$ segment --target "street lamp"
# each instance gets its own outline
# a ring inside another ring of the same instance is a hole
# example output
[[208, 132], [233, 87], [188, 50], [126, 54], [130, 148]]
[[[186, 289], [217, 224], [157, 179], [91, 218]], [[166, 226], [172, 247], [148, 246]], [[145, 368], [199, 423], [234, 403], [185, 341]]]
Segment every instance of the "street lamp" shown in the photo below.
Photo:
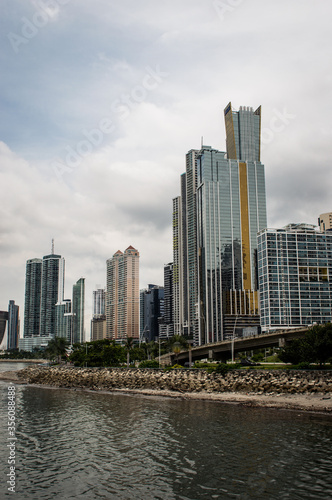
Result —
[[237, 315], [236, 318], [234, 325], [232, 338], [231, 349], [231, 359], [232, 365], [234, 362], [234, 343], [236, 336], [235, 338], [236, 325], [238, 317]]

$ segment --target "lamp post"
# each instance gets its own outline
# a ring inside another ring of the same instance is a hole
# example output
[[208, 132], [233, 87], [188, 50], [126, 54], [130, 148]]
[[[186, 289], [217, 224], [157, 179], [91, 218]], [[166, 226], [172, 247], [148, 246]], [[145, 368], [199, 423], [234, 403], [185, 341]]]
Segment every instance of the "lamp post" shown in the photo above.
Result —
[[232, 365], [234, 362], [234, 343], [236, 336], [235, 338], [236, 325], [238, 317], [237, 315], [236, 318], [236, 319], [234, 324], [232, 340], [231, 347], [231, 359]]
[[189, 357], [189, 368], [191, 368], [192, 364], [192, 352], [191, 348], [193, 344], [193, 340], [191, 339], [190, 339], [186, 342], [188, 343]]

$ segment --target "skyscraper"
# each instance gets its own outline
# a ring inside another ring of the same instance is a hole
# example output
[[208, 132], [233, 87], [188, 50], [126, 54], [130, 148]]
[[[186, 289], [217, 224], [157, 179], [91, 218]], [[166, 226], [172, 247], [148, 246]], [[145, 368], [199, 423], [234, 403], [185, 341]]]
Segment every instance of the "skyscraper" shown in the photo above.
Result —
[[139, 252], [130, 245], [123, 254], [120, 250], [115, 253], [112, 258], [107, 260], [107, 272], [106, 305], [107, 337], [115, 339], [125, 339], [129, 337], [135, 338], [139, 338]]
[[91, 321], [91, 340], [100, 340], [106, 338], [107, 333], [106, 330], [105, 300], [105, 289], [100, 287], [93, 291], [93, 317]]
[[166, 338], [170, 337], [174, 334], [173, 313], [173, 263], [169, 263], [164, 266], [164, 312], [160, 319], [159, 324], [159, 338]]
[[53, 253], [43, 257], [42, 266], [41, 308], [40, 309], [40, 336], [51, 337], [55, 337], [56, 331], [56, 304], [62, 302], [64, 298], [64, 271], [65, 263], [63, 258], [59, 255]]
[[164, 288], [153, 284], [149, 284], [147, 289], [140, 290], [140, 340], [146, 342], [155, 341], [159, 336], [159, 320], [164, 314]]
[[72, 312], [72, 317], [73, 325], [72, 327], [73, 331], [72, 335], [73, 343], [82, 343], [84, 340], [84, 317], [85, 295], [85, 278], [80, 278], [73, 287]]
[[[185, 249], [186, 259], [182, 258], [182, 266], [186, 265], [186, 275], [187, 289], [183, 289], [183, 302], [188, 304], [188, 321], [189, 331], [196, 344], [201, 344], [218, 341], [238, 330], [247, 326], [259, 325], [257, 286], [257, 232], [266, 227], [266, 205], [264, 167], [260, 162], [260, 108], [254, 112], [252, 108], [241, 107], [239, 112], [233, 111], [230, 102], [224, 110], [225, 117], [227, 153], [203, 145], [200, 150], [190, 150], [186, 158], [186, 198], [185, 205], [178, 200], [177, 205], [182, 207], [182, 214], [177, 215], [177, 222], [185, 213], [186, 231], [182, 232], [183, 244], [173, 242], [174, 253]], [[174, 298], [181, 305], [181, 294]], [[175, 303], [174, 310], [179, 306]]]
[[93, 291], [93, 316], [94, 318], [104, 316], [105, 314], [105, 289], [103, 288], [97, 288], [99, 289]]
[[73, 343], [72, 338], [73, 325], [72, 320], [72, 303], [71, 299], [64, 299], [64, 300], [56, 304], [56, 337], [64, 338], [71, 344]]
[[42, 270], [42, 260], [38, 258], [33, 259], [29, 259], [26, 263], [25, 295], [24, 320], [24, 325], [23, 336], [26, 338], [39, 335], [40, 329], [40, 318], [41, 296]]
[[7, 342], [7, 350], [15, 349], [18, 347], [19, 329], [19, 306], [15, 304], [15, 300], [10, 300], [8, 308], [8, 319]]

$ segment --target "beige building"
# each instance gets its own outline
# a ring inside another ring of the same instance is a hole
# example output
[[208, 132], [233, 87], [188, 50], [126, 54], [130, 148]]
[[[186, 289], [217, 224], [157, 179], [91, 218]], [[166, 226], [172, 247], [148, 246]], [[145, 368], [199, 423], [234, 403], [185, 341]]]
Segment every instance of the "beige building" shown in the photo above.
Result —
[[107, 260], [107, 275], [106, 298], [106, 337], [114, 339], [139, 338], [139, 252], [130, 245], [123, 253], [119, 250], [114, 254], [112, 258]]
[[324, 232], [328, 230], [332, 230], [332, 212], [328, 212], [330, 213], [324, 213], [319, 216], [318, 223], [321, 232]]
[[91, 321], [91, 341], [102, 340], [106, 338], [107, 338], [106, 329], [106, 316], [101, 316], [99, 317], [94, 317]]

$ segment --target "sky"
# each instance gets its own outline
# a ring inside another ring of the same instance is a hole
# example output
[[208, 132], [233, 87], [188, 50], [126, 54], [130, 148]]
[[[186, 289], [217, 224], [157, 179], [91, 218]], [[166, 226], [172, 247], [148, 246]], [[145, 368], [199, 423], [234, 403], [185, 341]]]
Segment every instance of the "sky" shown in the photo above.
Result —
[[262, 107], [262, 161], [265, 166], [268, 227], [281, 227], [293, 221], [316, 224], [319, 214], [332, 211], [331, 186], [332, 95], [331, 31], [332, 1], [326, 0], [100, 0], [2, 0], [0, 60], [1, 64], [0, 87], [0, 310], [7, 310], [10, 298], [20, 306], [21, 330], [23, 325], [25, 270], [26, 260], [50, 254], [53, 238], [56, 252], [66, 260], [65, 298], [71, 298], [73, 285], [81, 276], [86, 278], [86, 332], [90, 330], [92, 291], [98, 286], [106, 286], [106, 260], [131, 245], [140, 251], [140, 289], [151, 283], [163, 285], [163, 265], [172, 261], [172, 199], [180, 194], [180, 176], [185, 170], [185, 153], [203, 144], [225, 151], [224, 109], [230, 100], [235, 110], [241, 106]]

